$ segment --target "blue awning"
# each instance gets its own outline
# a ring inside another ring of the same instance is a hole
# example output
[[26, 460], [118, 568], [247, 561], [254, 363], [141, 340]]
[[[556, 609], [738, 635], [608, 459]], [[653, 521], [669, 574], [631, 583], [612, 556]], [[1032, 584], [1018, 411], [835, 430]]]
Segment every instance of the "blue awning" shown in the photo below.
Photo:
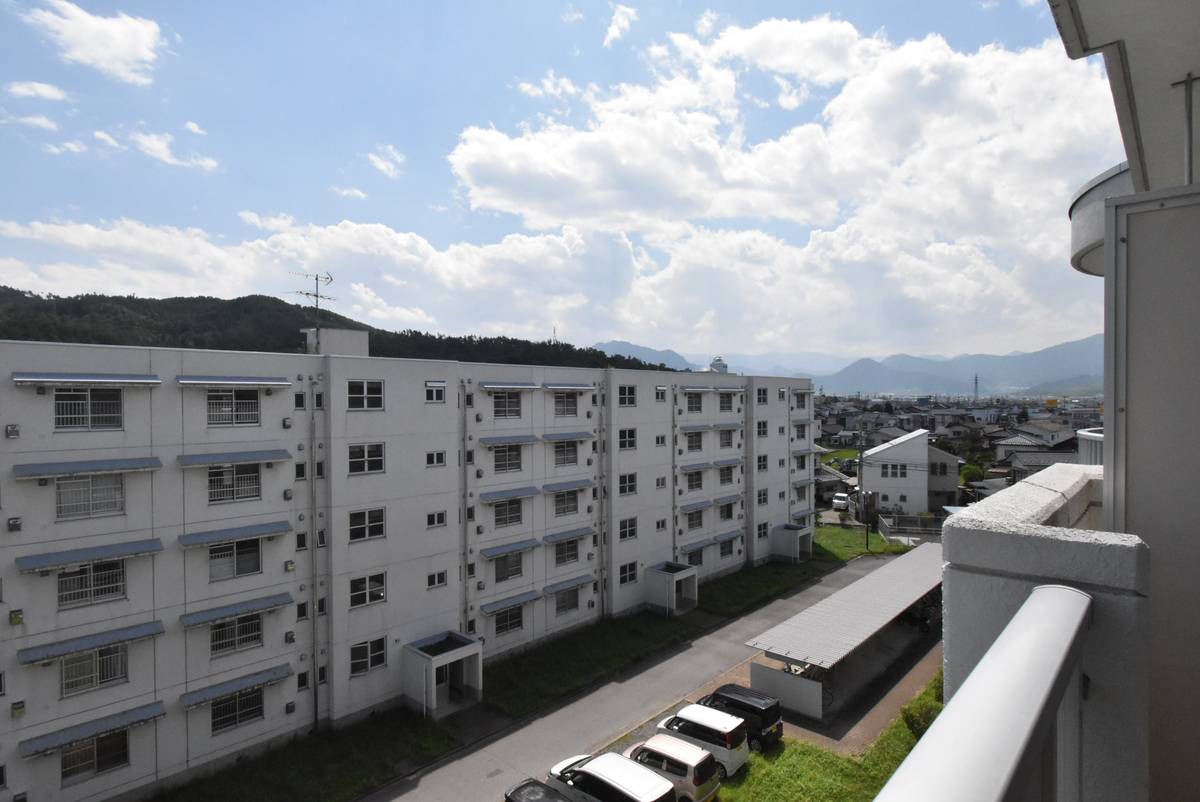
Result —
[[683, 386], [679, 389], [685, 393], [714, 392], [714, 387], [699, 386]]
[[544, 543], [549, 544], [581, 539], [595, 535], [594, 529], [590, 527], [583, 527], [545, 535], [542, 539]]
[[488, 503], [495, 503], [501, 501], [516, 499], [520, 499], [537, 496], [540, 492], [537, 487], [529, 486], [502, 490], [482, 492], [478, 495], [481, 502]]
[[542, 489], [546, 493], [555, 493], [575, 490], [579, 490], [592, 487], [594, 483], [591, 479], [579, 479], [545, 484]]
[[594, 435], [589, 432], [561, 432], [557, 433], [547, 433], [542, 435], [543, 440], [549, 442], [572, 441], [584, 441], [593, 439]]
[[723, 422], [719, 423], [713, 424], [713, 428], [717, 430], [735, 430], [743, 428], [744, 423], [738, 422]]
[[166, 708], [160, 700], [152, 703], [19, 742], [18, 752], [24, 759], [53, 752], [90, 739], [152, 721], [166, 715]]
[[218, 387], [222, 386], [237, 387], [272, 387], [291, 386], [292, 382], [286, 377], [252, 376], [191, 375], [180, 375], [175, 378], [179, 385], [190, 386]]
[[679, 512], [683, 513], [687, 513], [704, 509], [711, 507], [713, 503], [711, 500], [704, 500], [682, 505], [679, 508]]
[[686, 554], [701, 550], [706, 546], [710, 545], [710, 541], [704, 540], [685, 544], [679, 547], [680, 552]]
[[741, 499], [740, 494], [735, 494], [733, 495], [725, 496], [714, 499], [713, 503], [718, 506], [731, 503], [735, 503]]
[[792, 455], [804, 455], [811, 454], [814, 449], [810, 446], [798, 446], [791, 449]]
[[162, 380], [159, 376], [151, 374], [87, 373], [51, 372], [12, 372], [12, 380], [16, 386], [117, 386], [126, 387], [143, 386], [150, 387], [160, 385]]
[[581, 383], [543, 383], [543, 389], [550, 391], [573, 392], [589, 392], [595, 389], [593, 385]]
[[680, 432], [685, 433], [694, 433], [706, 431], [712, 428], [710, 424], [690, 424], [688, 425], [683, 425], [679, 427]]
[[55, 462], [13, 465], [13, 471], [16, 479], [54, 478], [88, 474], [141, 472], [160, 469], [163, 465], [158, 457], [136, 457], [134, 458], [114, 458], [64, 462]]
[[162, 622], [157, 620], [145, 623], [22, 649], [17, 652], [18, 661], [22, 664], [33, 664], [51, 661], [68, 655], [84, 652], [120, 643], [126, 643], [153, 637], [164, 634], [165, 628]]
[[185, 548], [204, 546], [212, 544], [239, 541], [279, 535], [292, 531], [289, 521], [276, 521], [236, 527], [190, 533], [182, 535], [178, 538], [179, 544]]
[[186, 709], [189, 709], [206, 704], [225, 696], [239, 692], [280, 682], [293, 673], [290, 664], [282, 664], [241, 677], [219, 683], [180, 695], [180, 701]]
[[267, 449], [237, 452], [222, 452], [207, 454], [184, 454], [177, 457], [178, 464], [184, 468], [195, 467], [204, 467], [215, 465], [261, 463], [289, 460], [293, 457], [287, 449]]
[[527, 391], [539, 389], [539, 385], [534, 383], [515, 381], [481, 381], [478, 385], [481, 389], [490, 391], [501, 390], [508, 390]]
[[181, 615], [180, 620], [185, 628], [195, 627], [232, 619], [244, 615], [259, 612], [264, 612], [293, 604], [293, 598], [289, 592], [280, 593]]
[[737, 387], [720, 387], [716, 388], [716, 392], [723, 394], [731, 394], [743, 392], [743, 388]]
[[163, 550], [161, 540], [156, 538], [142, 540], [73, 549], [55, 552], [22, 556], [15, 558], [15, 564], [20, 572], [27, 573], [46, 571], [64, 567], [99, 561], [122, 559], [152, 554]]
[[536, 590], [523, 593], [494, 602], [479, 605], [480, 612], [486, 615], [492, 615], [498, 612], [522, 605], [537, 600], [541, 594]]
[[739, 529], [717, 535], [713, 538], [713, 542], [717, 543], [721, 543], [733, 540], [743, 534]]
[[679, 470], [684, 473], [696, 472], [711, 469], [714, 464], [707, 462], [702, 462], [700, 463], [696, 463], [679, 466]]
[[537, 437], [532, 434], [514, 434], [512, 435], [488, 436], [478, 438], [479, 443], [486, 446], [508, 445], [521, 444], [529, 444], [537, 441]]
[[508, 554], [527, 551], [537, 547], [541, 543], [536, 539], [529, 539], [502, 545], [480, 549], [479, 555], [485, 559], [491, 559]]
[[543, 588], [543, 595], [549, 596], [586, 585], [596, 580], [590, 575], [585, 575], [561, 581], [548, 585]]
[[712, 463], [716, 467], [725, 467], [736, 466], [742, 463], [741, 458], [728, 458], [724, 459], [716, 460]]
[[791, 518], [794, 520], [805, 518], [809, 513], [807, 512], [796, 512], [791, 514]]

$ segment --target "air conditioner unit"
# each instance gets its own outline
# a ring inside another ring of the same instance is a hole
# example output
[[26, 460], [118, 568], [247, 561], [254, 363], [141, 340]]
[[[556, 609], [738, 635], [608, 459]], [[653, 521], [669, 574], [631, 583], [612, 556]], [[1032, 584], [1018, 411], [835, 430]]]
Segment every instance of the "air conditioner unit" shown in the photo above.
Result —
[[288, 488], [283, 491], [283, 498], [286, 500], [292, 500], [294, 493], [291, 488]]
[[5, 437], [8, 439], [14, 439], [19, 437], [20, 433], [20, 428], [19, 424], [6, 424], [5, 429]]
[[482, 422], [483, 418], [482, 413], [481, 413], [476, 412], [475, 417], [476, 422]]
[[681, 448], [679, 449], [678, 450], [678, 455], [682, 455], [684, 454], [684, 450]]
[[484, 472], [482, 468], [477, 468], [476, 471], [476, 478], [483, 478], [484, 474]]
[[484, 528], [485, 527], [481, 524], [477, 524], [476, 529], [476, 533], [479, 534], [483, 534]]
[[295, 569], [295, 560], [287, 560], [284, 564], [284, 568], [285, 572], [293, 572]]
[[593, 512], [593, 506], [588, 504], [586, 509], [589, 514]]
[[292, 417], [284, 417], [282, 420], [282, 428], [287, 429], [292, 428]]
[[595, 600], [588, 600], [588, 601], [587, 605], [588, 609], [593, 609], [595, 606]]
[[295, 631], [285, 631], [285, 643], [291, 644], [295, 642]]
[[19, 718], [23, 716], [25, 712], [25, 701], [16, 701], [11, 704], [11, 718]]
[[589, 457], [586, 460], [586, 465], [588, 466], [592, 466], [593, 464], [593, 458]]
[[7, 531], [12, 532], [17, 532], [22, 530], [22, 517], [11, 517], [7, 519]]
[[294, 701], [288, 701], [285, 706], [285, 714], [292, 714], [295, 712], [296, 706]]
[[592, 410], [586, 410], [586, 418], [590, 419], [591, 417], [592, 419]]
[[743, 513], [739, 513], [737, 516], [738, 521], [739, 520], [741, 520], [744, 518], [744, 514]]
[[273, 389], [269, 387], [265, 389], [265, 395], [270, 396], [273, 394]]
[[595, 553], [593, 552], [588, 552], [587, 556], [587, 560], [592, 561], [595, 557]]
[[21, 626], [23, 623], [23, 609], [12, 609], [9, 613], [9, 623], [13, 626]]
[[683, 493], [684, 492], [682, 488], [680, 488], [677, 490], [677, 494], [681, 496]]
[[476, 582], [476, 590], [481, 591], [485, 589], [485, 582], [481, 580]]

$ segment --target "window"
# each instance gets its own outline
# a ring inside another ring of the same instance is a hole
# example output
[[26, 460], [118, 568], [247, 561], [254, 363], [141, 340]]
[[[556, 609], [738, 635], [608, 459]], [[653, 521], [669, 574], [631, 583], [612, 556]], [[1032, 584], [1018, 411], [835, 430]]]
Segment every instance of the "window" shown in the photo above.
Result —
[[211, 727], [214, 734], [254, 721], [262, 719], [264, 709], [263, 688], [259, 687], [221, 697], [213, 701], [211, 707]]
[[574, 588], [569, 590], [558, 593], [555, 597], [556, 615], [562, 615], [579, 609], [579, 588]]
[[112, 474], [86, 475], [68, 478], [64, 477], [56, 479], [56, 517], [60, 520], [119, 514], [124, 513], [124, 474]]
[[425, 403], [445, 404], [445, 394], [446, 386], [444, 381], [425, 381]]
[[724, 466], [719, 469], [719, 485], [725, 485], [732, 484], [734, 479], [733, 474], [733, 466]]
[[907, 497], [904, 493], [899, 496], [899, 501], [901, 502], [905, 502], [907, 501]]
[[688, 530], [693, 530], [703, 526], [703, 510], [697, 510], [686, 513], [686, 524]]
[[554, 442], [554, 466], [569, 466], [578, 464], [578, 444], [575, 442]]
[[94, 737], [64, 748], [61, 753], [61, 779], [64, 781], [75, 778], [95, 775], [129, 765], [128, 744], [128, 730], [123, 729], [118, 731]]
[[719, 519], [722, 520], [732, 520], [734, 516], [734, 503], [730, 502], [730, 503], [723, 504], [718, 507]]
[[805, 409], [807, 405], [808, 394], [804, 393], [799, 393], [796, 395], [797, 405], [800, 409]]
[[666, 479], [665, 475], [660, 477], [656, 477], [656, 489], [666, 489]]
[[240, 650], [259, 646], [263, 644], [262, 615], [257, 613], [241, 616], [236, 619], [214, 623], [210, 628], [210, 653], [214, 656]]
[[475, 521], [475, 509], [474, 505], [466, 507], [466, 521]]
[[319, 548], [325, 547], [327, 545], [326, 540], [326, 531], [323, 529], [318, 529], [316, 537], [316, 546]]
[[782, 388], [778, 388], [778, 400], [782, 401], [786, 401], [786, 389], [781, 387]]
[[304, 410], [306, 407], [306, 394], [302, 392], [294, 393], [294, 410]]
[[325, 478], [325, 464], [324, 460], [318, 460], [315, 464], [315, 478], [320, 479]]
[[347, 382], [347, 408], [351, 410], [380, 410], [384, 409], [383, 381], [370, 381], [352, 380]]
[[778, 492], [778, 496], [779, 500], [786, 500], [786, 491], [782, 490]]
[[493, 396], [493, 413], [495, 418], [521, 418], [521, 396], [520, 392], [514, 391], [496, 392]]
[[348, 470], [350, 474], [358, 474], [383, 472], [385, 468], [384, 453], [384, 443], [369, 443], [365, 444], [352, 444], [348, 446]]
[[443, 451], [426, 452], [426, 467], [444, 467], [446, 464], [446, 453], [443, 449]]
[[466, 570], [466, 576], [469, 578], [473, 578], [475, 575], [475, 562], [471, 562], [467, 563]]
[[250, 464], [213, 466], [208, 468], [208, 503], [222, 503], [261, 499], [261, 466], [257, 463]]
[[889, 500], [889, 495], [887, 494], [882, 494], [881, 496], [881, 500], [885, 502]]
[[756, 388], [756, 400], [758, 405], [764, 405], [768, 403], [768, 392], [767, 388]]
[[637, 473], [630, 473], [628, 474], [620, 474], [618, 478], [618, 492], [620, 496], [631, 495], [637, 493]]
[[123, 560], [87, 563], [74, 570], [63, 571], [58, 574], [58, 608], [64, 608], [94, 604], [114, 599], [124, 598], [126, 594], [125, 567]]
[[361, 540], [384, 537], [386, 532], [385, 507], [358, 511], [350, 511], [348, 518], [349, 541], [353, 542]]
[[324, 392], [314, 392], [314, 408], [317, 410], [324, 410]]
[[719, 431], [719, 447], [724, 449], [733, 447], [733, 431], [727, 429]]
[[727, 540], [719, 543], [719, 555], [721, 558], [728, 557], [733, 555], [733, 540]]
[[796, 465], [797, 470], [805, 470], [807, 466], [807, 455], [799, 455], [795, 457]]
[[464, 394], [464, 406], [471, 409], [474, 405], [474, 394], [469, 392]]
[[756, 432], [758, 437], [764, 437], [768, 436], [768, 423], [765, 421], [758, 421], [756, 424]]
[[297, 621], [308, 620], [308, 602], [301, 602], [296, 604], [296, 615]]
[[317, 670], [317, 678], [318, 684], [325, 684], [327, 680], [326, 666], [319, 666]]
[[122, 643], [85, 652], [68, 655], [62, 659], [60, 674], [61, 695], [65, 697], [126, 681], [127, 677], [127, 645]]
[[688, 413], [700, 413], [703, 409], [703, 396], [699, 393], [686, 393], [686, 408]]
[[296, 481], [301, 481], [307, 479], [306, 470], [307, 464], [303, 462], [296, 462], [294, 465], [294, 477]]
[[519, 524], [522, 522], [522, 499], [513, 499], [499, 502], [494, 505], [494, 522], [496, 527], [501, 527]]
[[759, 489], [757, 492], [757, 504], [761, 506], [762, 505], [767, 505], [769, 496], [768, 494], [768, 490], [764, 489]]
[[655, 391], [655, 402], [666, 402], [667, 389], [665, 386], [656, 386]]
[[465, 464], [470, 465], [474, 464], [474, 449], [469, 449], [465, 451]]
[[637, 433], [635, 428], [619, 429], [618, 436], [618, 445], [620, 450], [625, 450], [636, 449], [637, 445]]
[[703, 446], [703, 432], [690, 432], [685, 435], [686, 439], [686, 447], [689, 452], [702, 450]]
[[577, 562], [579, 557], [578, 546], [578, 540], [570, 540], [556, 543], [554, 548], [555, 552], [555, 565], [561, 565]]
[[519, 605], [515, 607], [500, 611], [495, 616], [495, 629], [496, 635], [500, 635], [515, 631], [520, 631], [523, 627], [523, 606]]
[[579, 510], [578, 495], [578, 491], [566, 491], [554, 494], [554, 515], [559, 516], [576, 514]]
[[632, 385], [619, 385], [618, 390], [618, 406], [623, 407], [636, 407], [636, 386]]
[[309, 688], [309, 673], [306, 671], [297, 672], [296, 679], [297, 686], [296, 684], [297, 691], [306, 690]]
[[667, 522], [666, 518], [661, 518], [656, 520], [656, 532], [666, 531]]
[[758, 539], [763, 539], [768, 536], [769, 526], [767, 522], [761, 522], [757, 524], [756, 534]]
[[504, 445], [494, 447], [494, 469], [496, 473], [517, 472], [522, 471], [522, 447], [518, 445]]
[[318, 597], [316, 604], [316, 612], [318, 616], [322, 616], [326, 614], [326, 597]]
[[687, 491], [701, 490], [703, 486], [703, 471], [691, 471], [686, 474]]
[[502, 582], [514, 578], [520, 577], [523, 572], [523, 555], [521, 552], [499, 555], [494, 561], [495, 582]]
[[351, 579], [349, 585], [349, 607], [354, 608], [386, 601], [386, 573], [380, 573]]
[[900, 472], [899, 474], [900, 478], [907, 478], [907, 464], [900, 464], [899, 468]]
[[635, 560], [634, 562], [622, 564], [619, 568], [619, 584], [624, 585], [637, 582], [637, 564]]
[[436, 511], [438, 512], [427, 513], [427, 528], [432, 528], [445, 526], [447, 521], [447, 515], [446, 511]]
[[59, 430], [71, 429], [84, 430], [122, 429], [123, 419], [122, 389], [75, 389], [59, 388], [54, 391], [54, 429]]
[[295, 539], [296, 537], [296, 550], [298, 551], [308, 549], [307, 538], [307, 532], [296, 532]]
[[259, 573], [261, 569], [260, 539], [255, 539], [215, 545], [209, 548], [209, 561], [210, 581], [217, 581]]
[[796, 430], [796, 437], [801, 440], [805, 439], [807, 435], [807, 424], [799, 424], [795, 426]]
[[655, 447], [666, 447], [666, 435], [655, 435]]
[[731, 412], [733, 409], [733, 393], [720, 393], [718, 397], [719, 399], [719, 412]]
[[578, 394], [571, 392], [556, 391], [554, 394], [554, 417], [577, 417], [578, 413]]
[[757, 471], [762, 472], [768, 470], [768, 459], [766, 455], [758, 455], [756, 459], [756, 465]]
[[255, 389], [208, 389], [207, 394], [207, 423], [209, 427], [230, 426], [255, 426], [260, 424], [259, 390]]
[[636, 517], [619, 520], [619, 540], [623, 541], [636, 538], [638, 533], [638, 526]]
[[474, 634], [476, 631], [476, 622], [473, 618], [467, 620], [467, 630], [466, 630], [468, 634]]
[[703, 566], [703, 548], [701, 547], [692, 551], [687, 554], [687, 563], [691, 566]]
[[441, 570], [427, 575], [427, 589], [431, 589], [446, 586], [447, 584], [447, 571]]

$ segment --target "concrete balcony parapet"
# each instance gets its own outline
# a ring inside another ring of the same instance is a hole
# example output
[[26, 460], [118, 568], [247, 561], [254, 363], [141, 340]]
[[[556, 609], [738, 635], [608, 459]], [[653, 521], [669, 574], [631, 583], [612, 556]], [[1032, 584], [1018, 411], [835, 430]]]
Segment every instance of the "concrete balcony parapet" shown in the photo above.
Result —
[[1068, 214], [1071, 221], [1071, 263], [1074, 268], [1082, 272], [1098, 276], [1104, 276], [1103, 247], [1105, 235], [1105, 203], [1108, 198], [1132, 194], [1134, 190], [1128, 163], [1122, 162], [1089, 181], [1076, 194], [1069, 207]]

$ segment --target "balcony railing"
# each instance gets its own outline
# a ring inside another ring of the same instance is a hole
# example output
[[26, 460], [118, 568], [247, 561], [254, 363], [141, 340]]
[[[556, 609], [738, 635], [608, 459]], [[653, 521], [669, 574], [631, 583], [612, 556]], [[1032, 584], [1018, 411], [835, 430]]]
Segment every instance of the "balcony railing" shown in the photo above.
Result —
[[260, 406], [257, 400], [241, 400], [232, 402], [226, 401], [207, 401], [207, 420], [209, 426], [227, 426], [258, 425], [260, 421]]

